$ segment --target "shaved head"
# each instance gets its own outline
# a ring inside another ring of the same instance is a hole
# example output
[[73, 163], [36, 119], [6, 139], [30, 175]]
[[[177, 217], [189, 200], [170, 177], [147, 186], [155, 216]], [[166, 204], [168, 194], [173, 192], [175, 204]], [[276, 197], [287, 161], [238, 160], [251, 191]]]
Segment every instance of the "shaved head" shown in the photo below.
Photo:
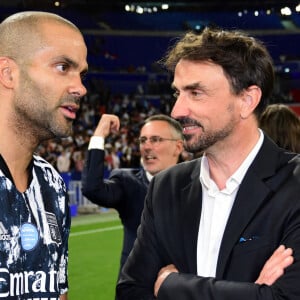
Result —
[[5, 19], [0, 25], [0, 106], [1, 114], [8, 116], [7, 121], [2, 127], [11, 127], [13, 131], [23, 132], [22, 139], [29, 140], [34, 144], [46, 139], [56, 136], [67, 136], [71, 134], [73, 121], [79, 108], [80, 98], [87, 92], [82, 82], [82, 77], [86, 72], [88, 67], [87, 60], [87, 48], [82, 33], [73, 23], [55, 14], [46, 12], [27, 11], [15, 14]]
[[23, 12], [17, 13], [5, 19], [0, 25], [0, 56], [5, 56], [11, 58], [20, 63], [24, 57], [26, 61], [38, 46], [39, 48], [43, 43], [44, 36], [43, 35], [43, 24], [55, 23], [65, 25], [74, 30], [80, 32], [78, 28], [71, 22], [53, 13], [32, 11]]

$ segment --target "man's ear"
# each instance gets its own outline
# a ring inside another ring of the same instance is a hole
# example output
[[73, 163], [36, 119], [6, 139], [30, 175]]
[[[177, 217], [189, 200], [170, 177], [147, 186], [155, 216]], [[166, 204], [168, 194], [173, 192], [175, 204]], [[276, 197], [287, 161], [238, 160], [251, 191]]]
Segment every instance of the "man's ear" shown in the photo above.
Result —
[[176, 151], [175, 155], [177, 156], [181, 154], [184, 149], [183, 144], [183, 140], [177, 140], [176, 143]]
[[9, 89], [13, 87], [14, 83], [13, 70], [14, 67], [11, 60], [9, 58], [5, 57], [0, 57], [0, 83], [5, 87]]
[[260, 88], [258, 86], [254, 85], [249, 87], [243, 92], [242, 97], [242, 105], [240, 114], [242, 119], [247, 119], [253, 112], [259, 103], [260, 102], [262, 93]]

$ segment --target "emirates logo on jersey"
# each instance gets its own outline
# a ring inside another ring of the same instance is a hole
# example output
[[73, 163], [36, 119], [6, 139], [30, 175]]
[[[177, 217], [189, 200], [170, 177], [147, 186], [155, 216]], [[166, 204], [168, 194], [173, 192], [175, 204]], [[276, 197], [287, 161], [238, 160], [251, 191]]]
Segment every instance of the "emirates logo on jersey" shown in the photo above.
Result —
[[[48, 299], [48, 295], [52, 294], [53, 295], [58, 293], [58, 272], [54, 270], [50, 270], [49, 272], [39, 271], [27, 271], [15, 273], [11, 273], [8, 269], [4, 268], [0, 268], [0, 298], [21, 299], [28, 299], [37, 293], [43, 293], [46, 295], [42, 299]], [[27, 297], [18, 298], [23, 295], [29, 296]], [[40, 299], [35, 297], [33, 299]]]

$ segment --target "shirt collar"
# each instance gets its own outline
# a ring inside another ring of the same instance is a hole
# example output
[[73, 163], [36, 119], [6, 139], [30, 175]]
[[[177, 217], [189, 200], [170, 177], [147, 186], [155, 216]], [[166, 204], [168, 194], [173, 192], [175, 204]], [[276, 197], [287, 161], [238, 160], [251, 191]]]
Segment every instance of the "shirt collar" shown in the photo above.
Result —
[[[5, 160], [4, 159], [0, 153], [0, 168], [3, 173], [10, 181], [14, 183], [14, 181], [9, 169], [7, 165]], [[29, 170], [29, 174], [28, 183], [30, 183], [33, 177], [32, 176], [32, 172], [34, 165], [34, 159], [33, 157], [29, 164], [27, 168]]]
[[150, 182], [153, 177], [153, 175], [152, 175], [147, 171], [145, 171], [146, 175], [147, 178], [149, 182]]
[[[239, 167], [234, 173], [226, 182], [226, 189], [228, 189], [230, 193], [231, 192], [241, 183], [248, 169], [256, 156], [262, 145], [264, 139], [264, 135], [262, 131], [259, 129], [259, 140]], [[217, 188], [216, 184], [211, 180], [210, 175], [208, 162], [207, 158], [204, 152], [204, 154], [201, 161], [200, 174], [200, 180], [203, 185], [208, 189], [214, 188], [213, 189]]]

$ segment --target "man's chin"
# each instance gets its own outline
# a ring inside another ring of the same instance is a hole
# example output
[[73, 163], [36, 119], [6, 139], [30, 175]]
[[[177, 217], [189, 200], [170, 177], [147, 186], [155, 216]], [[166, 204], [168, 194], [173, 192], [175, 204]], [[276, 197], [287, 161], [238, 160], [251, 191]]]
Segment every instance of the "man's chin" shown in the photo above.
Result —
[[201, 152], [205, 150], [205, 148], [201, 147], [202, 146], [198, 144], [194, 142], [193, 143], [190, 139], [190, 141], [185, 141], [184, 144], [184, 149], [188, 152], [193, 153], [197, 153]]
[[156, 175], [154, 174], [158, 173], [157, 168], [152, 165], [150, 166], [145, 166], [145, 170], [151, 174], [152, 175]]
[[63, 127], [65, 128], [59, 128], [54, 131], [53, 132], [54, 136], [60, 138], [66, 138], [72, 135], [73, 133], [73, 127], [71, 124], [68, 126]]

